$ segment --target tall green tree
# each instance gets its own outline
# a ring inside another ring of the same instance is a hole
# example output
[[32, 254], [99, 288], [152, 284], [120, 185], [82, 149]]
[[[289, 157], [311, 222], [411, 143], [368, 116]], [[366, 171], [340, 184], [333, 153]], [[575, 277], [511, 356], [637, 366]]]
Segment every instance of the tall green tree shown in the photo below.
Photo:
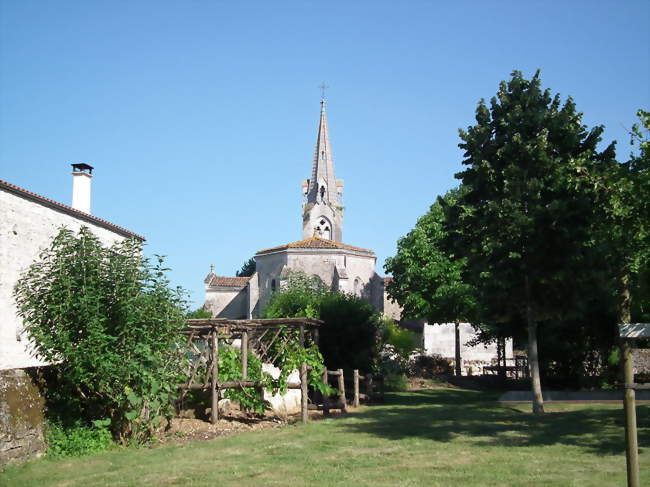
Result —
[[477, 288], [483, 320], [499, 323], [524, 323], [527, 331], [529, 365], [532, 379], [533, 413], [540, 414], [544, 412], [540, 377], [537, 334], [539, 321], [570, 315], [592, 268], [588, 261], [595, 198], [587, 177], [600, 162], [614, 160], [614, 144], [600, 152], [596, 149], [604, 129], [599, 126], [589, 130], [582, 122], [582, 117], [571, 98], [562, 103], [559, 95], [553, 96], [549, 89], [542, 90], [539, 71], [529, 80], [515, 70], [508, 82], [501, 82], [496, 96], [491, 99], [489, 107], [481, 99], [476, 110], [476, 124], [460, 131], [466, 169], [456, 176], [465, 186], [452, 227], [459, 247], [467, 258], [468, 274]]
[[630, 132], [632, 145], [637, 147], [625, 164], [610, 160], [598, 174], [591, 178], [596, 192], [600, 195], [598, 228], [599, 244], [604, 249], [615, 284], [618, 304], [618, 323], [629, 323], [632, 319], [632, 304], [633, 288], [638, 284], [638, 279], [650, 258], [650, 113], [640, 109], [637, 113], [640, 123], [634, 124]]
[[459, 194], [459, 190], [452, 190], [436, 201], [425, 215], [418, 220], [413, 230], [398, 241], [396, 256], [387, 259], [384, 268], [394, 277], [387, 286], [388, 295], [400, 304], [406, 317], [413, 318], [427, 318], [430, 323], [455, 323], [455, 375], [461, 375], [461, 363], [459, 322], [471, 320], [475, 307], [475, 290], [462, 278], [466, 259], [458, 256], [450, 245], [445, 223], [446, 216], [445, 207], [455, 204]]
[[255, 273], [256, 269], [256, 263], [254, 259], [255, 258], [251, 258], [245, 261], [240, 270], [236, 271], [236, 277], [247, 277], [251, 276]]

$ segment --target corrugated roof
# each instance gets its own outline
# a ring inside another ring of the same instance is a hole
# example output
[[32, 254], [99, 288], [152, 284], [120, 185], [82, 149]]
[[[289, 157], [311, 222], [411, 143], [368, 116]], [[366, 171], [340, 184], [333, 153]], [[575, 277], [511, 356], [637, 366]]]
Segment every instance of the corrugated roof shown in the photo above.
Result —
[[213, 275], [210, 280], [208, 284], [209, 286], [232, 287], [242, 287], [246, 286], [251, 278], [251, 276], [243, 277], [230, 277]]
[[351, 250], [375, 255], [373, 251], [322, 238], [317, 236], [312, 237], [295, 242], [279, 246], [261, 250], [256, 253], [258, 254], [287, 249], [292, 248], [317, 249], [332, 249]]
[[117, 233], [144, 241], [145, 237], [135, 233], [102, 219], [42, 196], [0, 179], [0, 188], [3, 188], [13, 193], [44, 205], [66, 213], [72, 216], [89, 222], [116, 232]]

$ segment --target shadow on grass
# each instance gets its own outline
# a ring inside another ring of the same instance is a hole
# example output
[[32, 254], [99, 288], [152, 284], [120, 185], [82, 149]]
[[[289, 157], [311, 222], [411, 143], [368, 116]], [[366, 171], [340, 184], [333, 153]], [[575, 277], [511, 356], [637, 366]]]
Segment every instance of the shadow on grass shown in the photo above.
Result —
[[[500, 393], [491, 393], [463, 390], [443, 389], [386, 394], [386, 404], [371, 407], [355, 416], [361, 421], [340, 424], [345, 429], [375, 435], [390, 439], [417, 437], [446, 442], [458, 437], [463, 437], [479, 446], [541, 446], [561, 444], [578, 446], [597, 454], [619, 454], [625, 451], [624, 436], [624, 418], [622, 406], [615, 408], [605, 408], [598, 406], [581, 405], [580, 409], [546, 413], [541, 418], [510, 406], [499, 404], [496, 400]], [[637, 406], [638, 435], [640, 447], [647, 447], [650, 443], [650, 405]]]

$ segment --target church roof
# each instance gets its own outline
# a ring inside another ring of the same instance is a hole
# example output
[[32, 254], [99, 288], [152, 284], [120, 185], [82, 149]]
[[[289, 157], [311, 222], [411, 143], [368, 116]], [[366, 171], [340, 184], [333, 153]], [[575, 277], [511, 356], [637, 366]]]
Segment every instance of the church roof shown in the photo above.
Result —
[[102, 219], [37, 194], [0, 179], [0, 188], [8, 191], [26, 199], [30, 200], [74, 217], [102, 227], [126, 237], [131, 237], [141, 241], [145, 241], [144, 237], [119, 226]]
[[219, 276], [212, 274], [211, 279], [206, 283], [210, 286], [229, 287], [241, 287], [246, 286], [251, 278], [251, 276], [241, 277], [233, 277]]
[[350, 250], [375, 255], [372, 250], [365, 249], [322, 238], [318, 236], [312, 236], [312, 237], [295, 242], [282, 245], [258, 251], [257, 254], [259, 254], [292, 248], [309, 249], [333, 249]]

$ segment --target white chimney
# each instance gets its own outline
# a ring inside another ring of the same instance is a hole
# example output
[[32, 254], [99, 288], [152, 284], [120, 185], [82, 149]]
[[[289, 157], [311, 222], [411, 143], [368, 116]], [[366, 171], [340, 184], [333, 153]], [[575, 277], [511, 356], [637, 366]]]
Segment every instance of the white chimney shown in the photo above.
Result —
[[81, 163], [83, 164], [71, 164], [73, 168], [73, 180], [72, 203], [72, 207], [77, 210], [90, 214], [91, 212], [91, 184], [93, 167], [87, 164]]

